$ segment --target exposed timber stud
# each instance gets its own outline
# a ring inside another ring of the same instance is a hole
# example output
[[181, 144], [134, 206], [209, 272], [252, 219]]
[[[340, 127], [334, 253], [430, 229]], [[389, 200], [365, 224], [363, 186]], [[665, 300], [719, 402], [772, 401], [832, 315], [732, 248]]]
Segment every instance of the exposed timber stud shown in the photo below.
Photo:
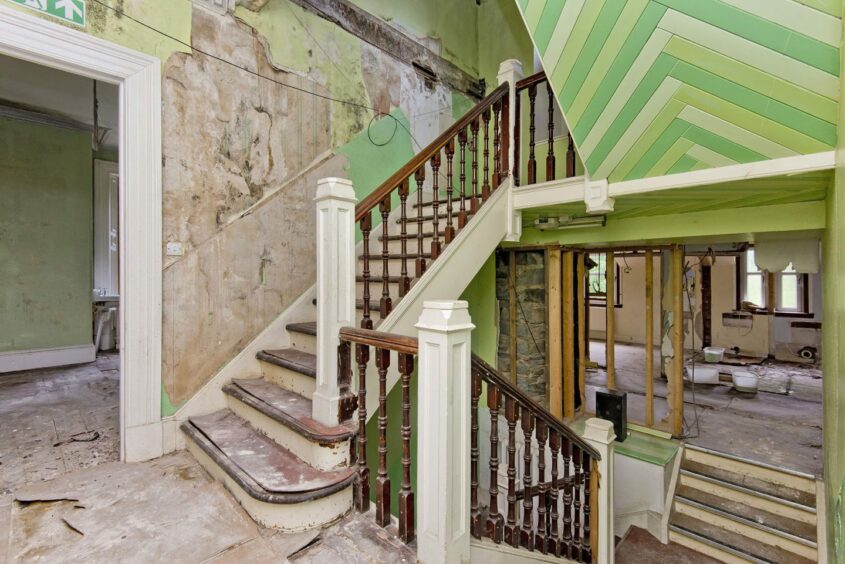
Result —
[[654, 295], [653, 272], [653, 250], [647, 250], [645, 256], [645, 338], [646, 361], [645, 366], [646, 410], [645, 417], [646, 426], [652, 427], [654, 423], [654, 329]]
[[614, 390], [616, 386], [615, 377], [615, 296], [615, 261], [613, 252], [609, 250], [606, 254], [605, 268], [606, 282], [605, 288], [606, 300], [606, 359], [607, 387]]
[[682, 283], [683, 275], [683, 248], [677, 245], [672, 251], [672, 282], [673, 316], [672, 338], [673, 344], [673, 363], [672, 378], [673, 382], [672, 407], [672, 432], [676, 435], [681, 435], [683, 430], [683, 365], [684, 360], [683, 341], [683, 303], [682, 299], [683, 289]]
[[[563, 417], [568, 420], [573, 419], [575, 415], [574, 395], [575, 391], [575, 338], [574, 329], [575, 325], [574, 312], [574, 252], [568, 249], [563, 255], [563, 359], [563, 385], [564, 389], [563, 396]], [[552, 408], [552, 413], [557, 415]]]
[[586, 386], [585, 388], [588, 339], [588, 326], [585, 322], [588, 314], [585, 304], [585, 263], [586, 253], [578, 252], [576, 255], [576, 272], [575, 289], [576, 293], [575, 300], [577, 307], [578, 341], [578, 359], [577, 382], [581, 404], [580, 411], [586, 411]]
[[549, 411], [557, 417], [562, 417], [565, 411], [563, 405], [563, 395], [569, 393], [569, 389], [565, 387], [565, 370], [563, 362], [563, 331], [561, 306], [564, 302], [561, 280], [561, 250], [559, 246], [548, 248], [546, 252], [546, 265], [547, 317], [548, 337], [547, 342]]
[[509, 314], [509, 354], [510, 380], [514, 385], [517, 381], [517, 366], [516, 362], [517, 350], [516, 321], [516, 313], [517, 309], [516, 300], [516, 253], [512, 250], [508, 252], [509, 262], [508, 266]]

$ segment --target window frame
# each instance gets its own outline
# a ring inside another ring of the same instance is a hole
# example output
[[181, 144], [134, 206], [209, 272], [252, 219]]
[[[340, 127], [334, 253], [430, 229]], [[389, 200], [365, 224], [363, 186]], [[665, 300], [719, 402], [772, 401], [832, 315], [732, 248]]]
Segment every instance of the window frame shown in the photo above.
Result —
[[[808, 274], [795, 272], [781, 272], [773, 273], [766, 271], [759, 271], [759, 273], [748, 273], [747, 268], [747, 250], [736, 257], [735, 265], [736, 277], [736, 310], [742, 309], [742, 302], [746, 300], [747, 282], [749, 276], [762, 276], [762, 288], [764, 303], [759, 307], [751, 310], [754, 314], [771, 315], [776, 317], [813, 318], [810, 300], [810, 280]], [[780, 293], [782, 279], [784, 274], [797, 277], [797, 289], [798, 307], [787, 309], [781, 307], [782, 297]], [[774, 297], [774, 303], [770, 303], [770, 297]]]

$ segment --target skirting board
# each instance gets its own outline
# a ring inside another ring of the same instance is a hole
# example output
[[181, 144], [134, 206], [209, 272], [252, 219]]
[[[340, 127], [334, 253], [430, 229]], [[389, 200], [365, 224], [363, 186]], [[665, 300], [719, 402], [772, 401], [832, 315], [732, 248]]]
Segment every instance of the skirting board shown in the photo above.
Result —
[[19, 351], [0, 352], [0, 373], [12, 372], [93, 362], [96, 358], [96, 351], [93, 344], [75, 346]]

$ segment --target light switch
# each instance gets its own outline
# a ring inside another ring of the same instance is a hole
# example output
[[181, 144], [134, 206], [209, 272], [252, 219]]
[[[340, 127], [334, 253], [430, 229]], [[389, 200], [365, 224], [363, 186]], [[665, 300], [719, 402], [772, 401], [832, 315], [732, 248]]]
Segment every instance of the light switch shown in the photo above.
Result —
[[168, 242], [166, 246], [166, 252], [167, 256], [182, 256], [184, 253], [182, 243], [178, 242]]

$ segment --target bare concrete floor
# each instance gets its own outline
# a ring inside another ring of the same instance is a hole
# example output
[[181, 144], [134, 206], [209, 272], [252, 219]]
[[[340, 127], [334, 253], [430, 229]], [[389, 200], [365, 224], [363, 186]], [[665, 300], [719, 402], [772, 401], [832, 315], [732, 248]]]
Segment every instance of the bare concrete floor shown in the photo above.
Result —
[[0, 421], [3, 431], [0, 435], [0, 494], [7, 493], [17, 486], [52, 479], [66, 473], [119, 459], [119, 358], [117, 354], [105, 354], [92, 363], [68, 367], [34, 370], [0, 375]]
[[[751, 368], [761, 375], [761, 389], [756, 395], [736, 392], [730, 385], [696, 385], [694, 391], [687, 381], [685, 387], [685, 431], [688, 442], [770, 464], [820, 476], [823, 470], [822, 447], [822, 389], [821, 370], [816, 367], [766, 360], [762, 365]], [[628, 421], [645, 422], [645, 350], [643, 346], [617, 344], [615, 354], [617, 388], [628, 393]], [[654, 382], [655, 404], [655, 422], [668, 416], [665, 381], [658, 377]], [[587, 372], [588, 409], [594, 411], [594, 389], [607, 385], [606, 372], [601, 369]], [[603, 366], [605, 362], [604, 343], [593, 341], [590, 348], [591, 359]], [[659, 349], [654, 349], [655, 366], [659, 367]]]

